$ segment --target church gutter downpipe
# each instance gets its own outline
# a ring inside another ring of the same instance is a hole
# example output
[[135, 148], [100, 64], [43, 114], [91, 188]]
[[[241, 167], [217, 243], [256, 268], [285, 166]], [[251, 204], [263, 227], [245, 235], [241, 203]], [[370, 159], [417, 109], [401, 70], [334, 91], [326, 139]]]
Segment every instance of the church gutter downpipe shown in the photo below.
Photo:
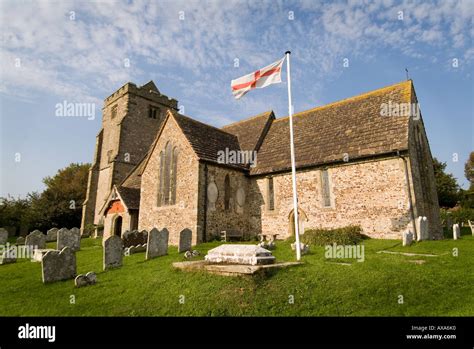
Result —
[[418, 234], [416, 226], [414, 210], [410, 184], [408, 166], [406, 158], [402, 155], [401, 155], [399, 150], [397, 150], [397, 156], [403, 161], [407, 188], [408, 192], [409, 201], [411, 218], [413, 223], [413, 228], [415, 236], [415, 240], [418, 236]]

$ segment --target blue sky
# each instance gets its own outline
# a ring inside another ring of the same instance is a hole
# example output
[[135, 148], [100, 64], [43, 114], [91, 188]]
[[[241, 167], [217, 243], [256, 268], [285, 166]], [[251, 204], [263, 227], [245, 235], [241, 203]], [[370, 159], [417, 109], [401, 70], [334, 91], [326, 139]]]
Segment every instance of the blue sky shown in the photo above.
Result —
[[[347, 2], [291, 1], [101, 1], [97, 2], [79, 1], [4, 1], [0, 2], [1, 57], [0, 86], [0, 197], [9, 194], [16, 196], [43, 189], [42, 178], [73, 162], [92, 162], [96, 134], [100, 130], [103, 99], [129, 80], [139, 85], [153, 79], [161, 92], [177, 99], [187, 115], [213, 125], [220, 126], [271, 109], [280, 117], [287, 115], [286, 83], [251, 92], [239, 101], [232, 99], [230, 81], [282, 58], [286, 50], [292, 50], [292, 82], [295, 113], [404, 80], [406, 66], [415, 85], [433, 155], [448, 164], [448, 171], [453, 173], [463, 187], [468, 188], [462, 167], [470, 151], [474, 150], [473, 101], [473, 77], [474, 49], [472, 45], [474, 1], [351, 1]], [[83, 117], [57, 117], [54, 106], [64, 101], [75, 103], [95, 103], [96, 116], [93, 121]], [[233, 66], [238, 58], [239, 67]]]

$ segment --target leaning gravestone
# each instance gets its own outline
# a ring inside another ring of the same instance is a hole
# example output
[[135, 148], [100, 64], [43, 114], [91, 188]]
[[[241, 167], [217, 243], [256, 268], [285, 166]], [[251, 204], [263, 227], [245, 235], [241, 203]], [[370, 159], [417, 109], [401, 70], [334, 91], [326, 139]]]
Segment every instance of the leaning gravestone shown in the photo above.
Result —
[[456, 240], [460, 239], [461, 237], [459, 224], [453, 224], [453, 228], [452, 226], [453, 232], [453, 239]]
[[57, 238], [58, 228], [52, 228], [48, 230], [46, 236], [46, 242], [53, 242], [57, 240]]
[[178, 253], [185, 252], [189, 250], [191, 250], [192, 244], [192, 232], [190, 229], [186, 228], [180, 232], [179, 236]]
[[0, 245], [2, 245], [6, 244], [6, 243], [8, 239], [8, 231], [6, 229], [2, 228], [0, 228]]
[[96, 274], [93, 272], [89, 272], [84, 275], [85, 274], [81, 274], [75, 277], [75, 286], [77, 287], [81, 287], [85, 286], [92, 285], [96, 284], [97, 280]]
[[412, 244], [414, 235], [413, 234], [413, 233], [409, 231], [405, 231], [404, 233], [403, 231], [403, 246], [408, 246]]
[[146, 244], [147, 243], [148, 233], [146, 230], [141, 231], [141, 232], [137, 230], [132, 230], [134, 231], [127, 231], [122, 234], [122, 239], [124, 243], [124, 247], [128, 247]]
[[34, 230], [34, 231], [27, 235], [25, 241], [25, 246], [30, 246], [39, 249], [44, 249], [46, 246], [46, 237], [42, 232], [38, 230]]
[[21, 237], [21, 236], [17, 238], [16, 241], [16, 245], [24, 245], [25, 243], [25, 237]]
[[148, 237], [146, 255], [147, 260], [160, 256], [162, 256], [167, 254], [168, 247], [169, 231], [165, 228], [159, 232], [155, 227], [149, 232]]
[[80, 250], [80, 242], [81, 242], [79, 229], [75, 228], [73, 228], [69, 230], [65, 228], [61, 228], [57, 233], [57, 250], [61, 250], [65, 247], [69, 247], [75, 252], [79, 250]]
[[122, 266], [123, 252], [123, 244], [122, 239], [118, 236], [114, 235], [105, 240], [104, 244], [103, 265], [103, 269], [105, 270]]
[[56, 250], [50, 251], [45, 254], [42, 259], [42, 275], [43, 283], [46, 283], [75, 278], [76, 274], [76, 258], [75, 253], [72, 249], [68, 247], [64, 247], [61, 251]]

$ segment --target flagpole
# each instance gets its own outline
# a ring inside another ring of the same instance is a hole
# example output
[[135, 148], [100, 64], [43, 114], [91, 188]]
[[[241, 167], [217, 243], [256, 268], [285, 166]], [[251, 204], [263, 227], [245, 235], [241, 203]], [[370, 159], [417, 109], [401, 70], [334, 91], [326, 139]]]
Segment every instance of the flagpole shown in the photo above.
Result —
[[299, 236], [298, 204], [297, 195], [296, 179], [295, 158], [294, 144], [293, 127], [293, 112], [291, 90], [290, 63], [290, 51], [286, 51], [285, 53], [287, 60], [287, 75], [288, 79], [287, 83], [288, 89], [289, 116], [290, 130], [290, 140], [291, 158], [292, 176], [293, 198], [293, 202], [294, 224], [295, 230], [296, 258], [298, 262], [301, 257], [300, 241]]

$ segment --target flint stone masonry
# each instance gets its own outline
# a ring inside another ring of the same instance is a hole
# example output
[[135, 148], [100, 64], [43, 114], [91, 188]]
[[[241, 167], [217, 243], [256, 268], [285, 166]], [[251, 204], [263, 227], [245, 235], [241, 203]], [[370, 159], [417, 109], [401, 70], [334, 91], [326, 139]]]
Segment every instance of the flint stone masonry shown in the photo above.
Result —
[[453, 232], [453, 239], [456, 240], [460, 239], [461, 237], [460, 229], [459, 224], [453, 224], [453, 228], [452, 226]]
[[45, 254], [50, 251], [56, 251], [53, 249], [36, 249], [33, 251], [33, 255], [32, 260], [34, 262], [41, 262]]
[[413, 240], [413, 233], [409, 231], [405, 231], [404, 233], [403, 231], [403, 243], [402, 241], [403, 246], [408, 246], [412, 244]]
[[15, 263], [17, 259], [15, 246], [11, 246], [3, 251], [2, 255], [0, 255], [0, 265], [6, 264]]
[[57, 241], [57, 238], [58, 228], [52, 228], [48, 230], [46, 236], [46, 242], [52, 242]]
[[80, 287], [82, 287], [96, 284], [97, 280], [96, 274], [93, 272], [89, 272], [86, 274], [81, 274], [75, 277], [75, 286], [79, 288]]
[[64, 248], [64, 247], [68, 247], [70, 248], [75, 252], [79, 250], [80, 250], [81, 237], [80, 236], [80, 230], [77, 228], [73, 228], [69, 230], [65, 228], [61, 228], [57, 233], [57, 249], [60, 250]]
[[208, 251], [208, 253], [205, 257], [205, 261], [212, 263], [222, 263], [239, 264], [250, 265], [271, 264], [275, 262], [275, 258], [270, 251], [255, 245], [244, 245], [224, 244]]
[[167, 254], [168, 249], [169, 231], [165, 228], [160, 231], [154, 227], [148, 234], [148, 238], [146, 254], [146, 260], [151, 259], [157, 257], [162, 256]]
[[39, 249], [44, 249], [46, 246], [46, 237], [42, 232], [38, 230], [34, 230], [34, 231], [27, 235], [25, 239], [25, 245], [30, 246], [32, 246]]
[[104, 244], [103, 261], [103, 269], [106, 270], [113, 268], [121, 267], [123, 258], [123, 242], [121, 238], [117, 236], [111, 236], [105, 240]]
[[181, 231], [179, 235], [179, 239], [178, 252], [179, 253], [185, 252], [191, 249], [192, 245], [192, 232], [191, 230], [186, 228]]
[[6, 229], [2, 228], [0, 228], [0, 245], [2, 245], [6, 244], [6, 243], [8, 239], [8, 231]]
[[55, 250], [49, 251], [43, 256], [42, 263], [42, 275], [43, 283], [47, 283], [64, 280], [75, 278], [76, 274], [76, 258], [75, 253], [72, 249], [68, 247], [64, 247], [61, 251]]

